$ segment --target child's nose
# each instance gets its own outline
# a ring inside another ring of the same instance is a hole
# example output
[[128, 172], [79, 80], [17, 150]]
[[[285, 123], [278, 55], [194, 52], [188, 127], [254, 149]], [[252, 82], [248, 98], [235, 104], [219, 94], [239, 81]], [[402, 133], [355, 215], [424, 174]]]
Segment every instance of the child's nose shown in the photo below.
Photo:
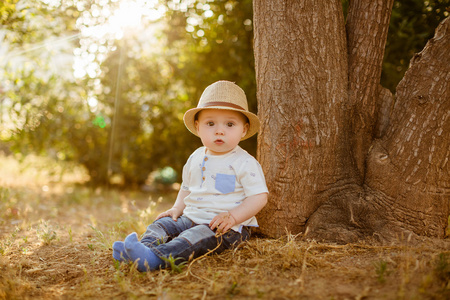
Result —
[[217, 126], [216, 131], [216, 135], [223, 135], [224, 133], [223, 126], [219, 126], [221, 125]]

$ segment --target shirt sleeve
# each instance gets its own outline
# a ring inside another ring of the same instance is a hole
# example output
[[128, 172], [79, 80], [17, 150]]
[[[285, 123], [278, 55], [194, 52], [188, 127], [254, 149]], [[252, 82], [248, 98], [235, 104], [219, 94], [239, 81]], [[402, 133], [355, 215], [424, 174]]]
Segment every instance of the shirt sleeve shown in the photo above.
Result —
[[188, 159], [186, 163], [183, 168], [182, 173], [182, 180], [181, 189], [187, 191], [189, 190], [190, 182], [190, 167], [192, 160], [193, 155], [191, 155]]
[[252, 157], [245, 160], [240, 169], [238, 176], [239, 181], [243, 187], [246, 197], [263, 193], [268, 193], [268, 190], [263, 172], [261, 167], [259, 163], [255, 158]]

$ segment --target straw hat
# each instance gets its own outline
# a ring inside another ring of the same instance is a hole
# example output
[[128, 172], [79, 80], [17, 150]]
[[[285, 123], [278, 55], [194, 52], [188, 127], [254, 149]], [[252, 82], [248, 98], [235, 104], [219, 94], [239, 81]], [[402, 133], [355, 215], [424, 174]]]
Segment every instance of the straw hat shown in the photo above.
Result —
[[195, 115], [200, 111], [204, 109], [218, 109], [235, 111], [240, 112], [248, 118], [249, 122], [249, 127], [246, 135], [240, 140], [244, 140], [254, 135], [259, 130], [260, 122], [256, 115], [248, 111], [248, 105], [245, 93], [240, 87], [233, 83], [228, 81], [217, 81], [206, 88], [201, 96], [198, 104], [196, 108], [190, 109], [184, 114], [184, 122], [189, 131], [198, 136], [195, 126]]

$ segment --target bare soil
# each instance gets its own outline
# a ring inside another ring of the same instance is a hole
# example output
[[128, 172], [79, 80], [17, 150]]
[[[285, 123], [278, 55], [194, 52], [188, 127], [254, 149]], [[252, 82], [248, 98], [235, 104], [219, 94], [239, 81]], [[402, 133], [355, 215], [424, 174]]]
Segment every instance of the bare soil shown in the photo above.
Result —
[[18, 167], [17, 163], [7, 160], [0, 169], [0, 299], [247, 299], [450, 299], [450, 240], [439, 240], [424, 238], [399, 237], [395, 244], [381, 245], [368, 241], [345, 245], [328, 244], [307, 240], [300, 234], [295, 236], [289, 233], [278, 239], [271, 239], [255, 235], [238, 249], [218, 255], [211, 255], [192, 261], [180, 270], [169, 269], [139, 274], [133, 265], [119, 264], [113, 260], [111, 245], [114, 240], [125, 238], [127, 234], [134, 231], [141, 234], [157, 213], [169, 207], [175, 198], [175, 192], [160, 193], [112, 189], [94, 189], [83, 185], [83, 175], [67, 177], [41, 172], [39, 166], [30, 174], [31, 166], [13, 173], [11, 167]]

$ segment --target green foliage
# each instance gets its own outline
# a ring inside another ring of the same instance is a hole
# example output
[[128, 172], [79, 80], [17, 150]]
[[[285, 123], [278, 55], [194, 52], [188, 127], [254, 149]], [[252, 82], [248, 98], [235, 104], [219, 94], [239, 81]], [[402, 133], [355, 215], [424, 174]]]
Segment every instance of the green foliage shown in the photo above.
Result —
[[436, 277], [442, 285], [448, 289], [450, 284], [450, 253], [446, 252], [448, 253], [440, 253], [436, 259], [434, 273]]
[[237, 282], [235, 281], [233, 281], [231, 287], [228, 289], [227, 294], [230, 296], [234, 296], [238, 294], [239, 294], [239, 287]]
[[176, 182], [177, 177], [177, 173], [173, 168], [169, 167], [165, 167], [165, 168], [156, 171], [156, 174], [154, 180], [156, 183], [167, 184], [172, 184]]
[[[103, 248], [108, 249], [110, 248], [111, 242], [105, 236], [102, 231], [91, 225], [88, 226], [94, 231], [95, 235], [95, 239]], [[92, 244], [88, 244], [88, 248], [92, 250], [94, 250], [94, 246]]]
[[0, 202], [2, 205], [9, 202], [10, 196], [10, 192], [9, 188], [1, 187], [0, 188]]
[[0, 21], [2, 25], [1, 29], [5, 31], [6, 39], [10, 44], [23, 46], [29, 44], [34, 44], [39, 43], [47, 39], [53, 35], [57, 36], [61, 34], [74, 31], [76, 18], [79, 14], [71, 1], [61, 1], [61, 6], [51, 6], [41, 1], [29, 0], [4, 0], [0, 2]]
[[56, 232], [49, 223], [45, 221], [41, 221], [39, 225], [38, 225], [36, 229], [36, 233], [39, 238], [45, 245], [49, 245], [52, 241], [57, 239], [57, 234]]
[[63, 1], [61, 6], [54, 7], [39, 1], [22, 1], [8, 0], [0, 3], [0, 14], [2, 18], [2, 30], [4, 34], [0, 40], [5, 57], [0, 57], [0, 61], [4, 63], [0, 78], [0, 88], [3, 97], [0, 107], [0, 139], [4, 142], [9, 142], [12, 146], [12, 150], [20, 154], [41, 153], [62, 159], [69, 158], [74, 155], [73, 149], [69, 148], [66, 137], [70, 138], [71, 129], [77, 121], [81, 121], [84, 117], [79, 114], [84, 90], [73, 83], [69, 77], [72, 71], [71, 60], [67, 58], [72, 52], [77, 35], [74, 31], [76, 19], [72, 14], [74, 10], [71, 1]]
[[414, 54], [421, 51], [429, 39], [433, 37], [435, 29], [442, 20], [449, 16], [450, 10], [450, 0], [432, 0], [428, 1], [418, 0], [399, 0], [394, 2], [391, 18], [386, 47], [381, 80], [381, 84], [389, 89], [393, 92], [409, 66], [409, 63]]
[[169, 264], [172, 273], [181, 273], [186, 266], [188, 262], [186, 261], [180, 262], [178, 263], [176, 262], [183, 259], [179, 257], [177, 258], [172, 257], [171, 253], [170, 256], [168, 258], [162, 257], [160, 258], [163, 260], [167, 263]]
[[375, 270], [377, 277], [378, 282], [381, 283], [385, 283], [386, 281], [386, 275], [387, 277], [390, 273], [390, 271], [388, 269], [388, 265], [386, 261], [382, 260], [381, 260], [374, 263]]

